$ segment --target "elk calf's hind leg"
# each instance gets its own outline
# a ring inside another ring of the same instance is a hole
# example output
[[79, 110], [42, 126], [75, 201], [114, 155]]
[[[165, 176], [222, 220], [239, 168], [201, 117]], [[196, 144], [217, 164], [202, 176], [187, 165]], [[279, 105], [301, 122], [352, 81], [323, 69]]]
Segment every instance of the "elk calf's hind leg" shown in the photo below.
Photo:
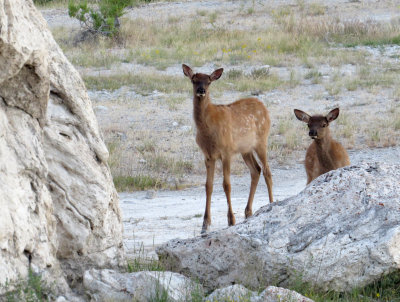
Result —
[[262, 147], [257, 149], [256, 152], [260, 160], [262, 165], [262, 169], [265, 181], [268, 189], [269, 199], [270, 203], [274, 202], [273, 201], [272, 186], [273, 186], [272, 175], [267, 159], [267, 156], [266, 147]]
[[226, 158], [222, 160], [223, 168], [223, 187], [226, 195], [228, 207], [228, 215], [227, 213], [228, 219], [228, 225], [231, 226], [235, 225], [235, 217], [232, 209], [231, 200], [231, 193], [230, 172], [230, 158]]
[[245, 217], [247, 218], [251, 216], [252, 216], [252, 204], [253, 202], [256, 189], [260, 177], [261, 169], [257, 162], [252, 153], [245, 153], [247, 154], [242, 154], [242, 156], [244, 160], [250, 171], [251, 177], [251, 183], [249, 196], [247, 205], [245, 209]]

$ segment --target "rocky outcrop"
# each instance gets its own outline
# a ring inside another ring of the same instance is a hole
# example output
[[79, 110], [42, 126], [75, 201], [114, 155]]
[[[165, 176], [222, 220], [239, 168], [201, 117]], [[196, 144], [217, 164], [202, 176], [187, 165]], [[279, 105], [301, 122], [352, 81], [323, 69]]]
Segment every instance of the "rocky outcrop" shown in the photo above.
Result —
[[[29, 267], [52, 279], [63, 275], [71, 283], [82, 277], [84, 269], [93, 265], [101, 267], [118, 265], [123, 256], [122, 241], [122, 227], [117, 195], [106, 163], [108, 152], [102, 140], [91, 104], [80, 76], [65, 57], [53, 38], [45, 22], [30, 0], [0, 0], [0, 207], [0, 284], [26, 276]], [[58, 284], [66, 288], [60, 278]]]
[[359, 166], [350, 166], [330, 172], [319, 177], [311, 183], [297, 196], [263, 207], [245, 222], [221, 231], [208, 234], [204, 237], [185, 240], [173, 240], [158, 248], [157, 252], [161, 260], [170, 270], [194, 277], [210, 289], [238, 283], [254, 289], [270, 283], [284, 285], [300, 278], [305, 282], [310, 282], [322, 289], [330, 289], [338, 291], [346, 291], [356, 287], [363, 286], [400, 267], [400, 165], [372, 164], [365, 163]]
[[[120, 273], [113, 270], [100, 270], [92, 269], [85, 272], [83, 282], [84, 287], [86, 294], [91, 301], [137, 301], [142, 302], [164, 300], [180, 302], [198, 300], [205, 296], [202, 286], [179, 274], [170, 272], [148, 271], [144, 271], [132, 273]], [[260, 293], [248, 289], [242, 285], [237, 284], [218, 289], [201, 300], [211, 302], [228, 301], [269, 302], [279, 302], [283, 301], [298, 302], [313, 302], [313, 300], [307, 298], [294, 291], [278, 287], [270, 286]]]
[[159, 300], [178, 301], [190, 301], [193, 294], [202, 295], [203, 290], [201, 286], [180, 274], [170, 272], [148, 271], [144, 271], [132, 273], [121, 273], [111, 270], [97, 270], [93, 269], [85, 272], [83, 282], [85, 290], [91, 301], [134, 301], [143, 302]]
[[215, 290], [212, 294], [205, 298], [205, 301], [213, 302], [224, 301], [238, 301], [261, 302], [281, 302], [285, 301], [292, 302], [313, 302], [313, 300], [305, 297], [294, 291], [289, 290], [284, 288], [272, 286], [267, 287], [266, 289], [259, 294], [257, 292], [249, 290], [242, 285], [235, 284], [227, 287]]

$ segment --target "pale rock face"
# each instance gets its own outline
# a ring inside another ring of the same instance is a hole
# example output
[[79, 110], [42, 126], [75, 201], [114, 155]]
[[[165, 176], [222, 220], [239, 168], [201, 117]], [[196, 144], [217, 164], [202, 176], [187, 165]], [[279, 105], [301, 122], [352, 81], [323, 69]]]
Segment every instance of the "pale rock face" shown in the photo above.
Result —
[[294, 291], [286, 289], [281, 287], [269, 286], [258, 296], [259, 300], [259, 302], [281, 302], [285, 301], [290, 302], [313, 302], [313, 300], [303, 296], [300, 294]]
[[26, 275], [30, 263], [38, 270], [51, 279], [64, 274], [70, 282], [82, 276], [84, 269], [93, 265], [101, 267], [118, 265], [123, 259], [121, 215], [118, 204], [118, 199], [106, 161], [109, 154], [102, 140], [91, 104], [80, 76], [65, 57], [53, 38], [45, 22], [30, 0], [0, 0], [0, 208], [0, 284]]
[[227, 287], [215, 290], [212, 294], [205, 298], [205, 301], [213, 302], [224, 301], [235, 301], [240, 302], [244, 301], [253, 302], [284, 302], [282, 301], [291, 302], [312, 302], [314, 301], [294, 291], [289, 290], [284, 288], [272, 286], [267, 287], [264, 291], [259, 294], [257, 292], [249, 290], [242, 285], [236, 284]]
[[189, 275], [197, 279], [210, 289], [214, 289], [234, 283], [242, 284], [251, 288], [258, 288], [263, 285], [272, 283], [285, 285], [301, 276], [302, 280], [310, 282], [322, 289], [344, 291], [363, 286], [400, 267], [400, 165], [372, 164], [365, 163], [360, 166], [350, 166], [321, 175], [296, 196], [261, 208], [255, 215], [243, 223], [205, 236], [184, 240], [173, 240], [157, 249], [157, 254], [170, 270]]
[[230, 286], [218, 289], [216, 289], [213, 293], [206, 297], [205, 301], [213, 302], [224, 301], [247, 301], [251, 302], [258, 301], [258, 296], [256, 292], [249, 290], [245, 287], [244, 286], [239, 284], [235, 284]]
[[145, 302], [155, 300], [156, 297], [161, 297], [166, 293], [168, 297], [168, 301], [189, 301], [192, 293], [198, 291], [200, 294], [203, 290], [201, 286], [196, 284], [184, 276], [179, 274], [170, 272], [144, 271], [133, 273], [119, 273], [113, 270], [100, 270], [92, 269], [85, 272], [83, 282], [84, 287], [91, 301], [132, 301]]

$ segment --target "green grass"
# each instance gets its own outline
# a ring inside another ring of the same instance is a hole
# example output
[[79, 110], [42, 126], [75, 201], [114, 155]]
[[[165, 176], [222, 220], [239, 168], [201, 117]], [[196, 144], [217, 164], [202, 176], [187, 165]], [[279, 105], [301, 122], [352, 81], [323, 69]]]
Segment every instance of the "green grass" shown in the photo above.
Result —
[[381, 23], [373, 21], [363, 21], [357, 20], [343, 21], [338, 18], [326, 16], [321, 17], [317, 15], [313, 17], [304, 18], [303, 14], [298, 14], [291, 12], [285, 15], [279, 14], [275, 14], [275, 21], [281, 28], [285, 32], [300, 35], [304, 35], [315, 41], [323, 43], [334, 43], [337, 45], [343, 45], [347, 47], [353, 47], [359, 45], [377, 46], [384, 45], [393, 44], [400, 45], [400, 22], [385, 23]]
[[342, 293], [330, 291], [326, 292], [322, 292], [315, 289], [310, 284], [299, 281], [297, 284], [293, 284], [290, 288], [317, 302], [335, 301], [340, 302], [368, 302], [372, 301], [381, 302], [385, 301], [396, 302], [400, 301], [400, 271], [396, 271], [383, 277], [377, 281], [363, 288], [355, 289], [351, 290], [350, 292]]
[[76, 66], [85, 67], [102, 67], [109, 68], [113, 65], [120, 64], [122, 60], [121, 57], [112, 54], [108, 51], [103, 49], [99, 51], [94, 51], [90, 49], [83, 48], [78, 51], [76, 51], [72, 54], [69, 55], [72, 64]]
[[169, 156], [163, 154], [153, 153], [144, 154], [144, 158], [146, 159], [146, 166], [149, 171], [161, 173], [167, 173], [171, 175], [180, 176], [186, 173], [190, 173], [193, 169], [193, 164], [190, 162], [181, 160], [177, 160]]
[[156, 259], [150, 257], [146, 257], [142, 254], [130, 261], [128, 261], [126, 269], [128, 273], [143, 271], [165, 271], [165, 269], [163, 265]]
[[[68, 8], [68, 3], [72, 0], [34, 0], [34, 4], [39, 8]], [[132, 1], [132, 5], [140, 5], [140, 4], [152, 2], [151, 0], [134, 0], [136, 1]], [[96, 0], [88, 0], [86, 1], [90, 4], [96, 4], [100, 1]]]
[[321, 83], [321, 79], [322, 75], [319, 71], [314, 69], [310, 71], [303, 77], [306, 79], [307, 79], [311, 80], [312, 84], [316, 84]]
[[18, 280], [13, 282], [6, 283], [0, 290], [6, 292], [4, 295], [0, 295], [0, 301], [15, 302], [34, 302], [49, 301], [49, 296], [52, 292], [52, 290], [42, 279], [40, 275], [36, 274], [30, 269], [29, 269], [27, 278]]
[[134, 191], [152, 189], [159, 189], [165, 187], [165, 183], [160, 179], [146, 175], [138, 175], [134, 176], [114, 176], [113, 178], [114, 184], [118, 192], [125, 191]]

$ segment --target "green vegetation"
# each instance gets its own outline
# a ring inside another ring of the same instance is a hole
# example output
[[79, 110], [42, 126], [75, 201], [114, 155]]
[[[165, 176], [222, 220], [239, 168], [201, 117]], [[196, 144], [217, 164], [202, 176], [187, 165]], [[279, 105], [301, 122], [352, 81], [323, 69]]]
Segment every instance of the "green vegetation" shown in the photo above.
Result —
[[388, 23], [380, 23], [376, 21], [370, 21], [350, 20], [344, 21], [333, 17], [327, 16], [317, 17], [319, 16], [305, 18], [303, 13], [297, 14], [290, 9], [289, 12], [284, 14], [280, 13], [275, 13], [275, 20], [280, 26], [283, 31], [301, 36], [308, 36], [311, 40], [326, 43], [332, 43], [341, 44], [348, 47], [353, 47], [359, 45], [377, 46], [391, 44], [400, 44], [400, 23], [396, 22]]
[[38, 302], [49, 301], [49, 296], [52, 291], [48, 285], [43, 281], [40, 275], [36, 274], [30, 269], [29, 269], [27, 278], [18, 280], [18, 281], [6, 283], [2, 288], [6, 293], [2, 296], [0, 294], [0, 300], [2, 301], [3, 296], [7, 302]]
[[[299, 276], [288, 288], [297, 292], [317, 302], [324, 302], [328, 301], [335, 302], [396, 302], [400, 301], [400, 271], [395, 271], [364, 287], [343, 293], [331, 291], [326, 292], [318, 290], [309, 283], [303, 282]], [[16, 282], [12, 284], [6, 284], [5, 290], [10, 289], [10, 291], [0, 297], [0, 301], [4, 297], [6, 302], [18, 302], [16, 301], [37, 302], [48, 301], [52, 291], [43, 281], [39, 275], [36, 275], [30, 270], [26, 280]], [[153, 271], [158, 271], [163, 272], [167, 270], [160, 261], [146, 256], [142, 245], [135, 259], [127, 263], [126, 272]], [[206, 296], [204, 292], [200, 290], [200, 286], [195, 286], [194, 288], [190, 288], [188, 300], [192, 302], [202, 301]], [[167, 291], [156, 291], [156, 294], [151, 301], [167, 301]], [[248, 297], [243, 297], [240, 302], [248, 301]], [[265, 285], [258, 290], [261, 291], [268, 285]]]
[[159, 189], [165, 186], [164, 182], [160, 179], [154, 178], [150, 176], [146, 175], [137, 175], [135, 176], [114, 176], [113, 178], [114, 184], [118, 192], [119, 191], [134, 191], [152, 189]]
[[176, 76], [163, 75], [155, 73], [148, 73], [146, 74], [119, 74], [108, 76], [83, 76], [87, 89], [102, 90], [100, 89], [115, 90], [123, 86], [134, 86], [137, 91], [138, 92], [145, 95], [150, 93], [156, 90], [167, 93], [180, 92], [185, 92], [190, 91], [190, 81], [184, 81], [180, 78]]
[[128, 261], [127, 268], [127, 272], [132, 273], [132, 272], [147, 271], [165, 271], [165, 269], [161, 263], [157, 260], [153, 258], [143, 257], [144, 256], [140, 256], [130, 261]]
[[308, 283], [304, 283], [300, 281], [296, 282], [290, 288], [317, 302], [335, 301], [340, 302], [368, 302], [372, 301], [381, 302], [385, 301], [396, 302], [400, 301], [400, 271], [396, 271], [381, 278], [381, 279], [361, 289], [353, 289], [352, 291], [344, 293], [332, 292], [334, 291], [322, 292], [317, 290]]
[[119, 32], [120, 26], [119, 18], [123, 15], [126, 7], [133, 4], [134, 0], [100, 0], [98, 3], [98, 7], [93, 7], [93, 5], [88, 5], [88, 0], [81, 0], [78, 4], [73, 0], [71, 0], [68, 5], [69, 16], [79, 20], [82, 28], [82, 30], [104, 35], [109, 36], [115, 36]]
[[146, 165], [148, 170], [161, 173], [167, 173], [171, 175], [181, 176], [185, 173], [191, 172], [193, 168], [193, 164], [191, 162], [180, 160], [176, 160], [169, 156], [163, 154], [151, 153], [149, 154], [145, 154], [145, 158], [147, 162]]
[[[133, 86], [137, 92], [146, 95], [153, 92], [155, 90], [166, 93], [182, 93], [191, 91], [191, 86], [190, 81], [184, 80], [180, 77], [155, 73], [148, 73], [144, 74], [119, 74], [107, 76], [83, 76], [87, 89], [102, 90], [100, 89], [115, 90], [123, 86]], [[221, 92], [232, 88], [241, 92], [249, 92], [254, 90], [261, 91], [268, 91], [280, 86], [285, 83], [275, 75], [259, 70], [255, 70], [249, 75], [245, 75], [241, 73], [232, 78], [230, 73], [227, 78], [223, 77], [218, 81], [218, 85], [213, 85], [212, 92]], [[184, 100], [181, 98], [175, 102], [179, 103]], [[174, 104], [171, 102], [171, 108], [174, 109]]]

